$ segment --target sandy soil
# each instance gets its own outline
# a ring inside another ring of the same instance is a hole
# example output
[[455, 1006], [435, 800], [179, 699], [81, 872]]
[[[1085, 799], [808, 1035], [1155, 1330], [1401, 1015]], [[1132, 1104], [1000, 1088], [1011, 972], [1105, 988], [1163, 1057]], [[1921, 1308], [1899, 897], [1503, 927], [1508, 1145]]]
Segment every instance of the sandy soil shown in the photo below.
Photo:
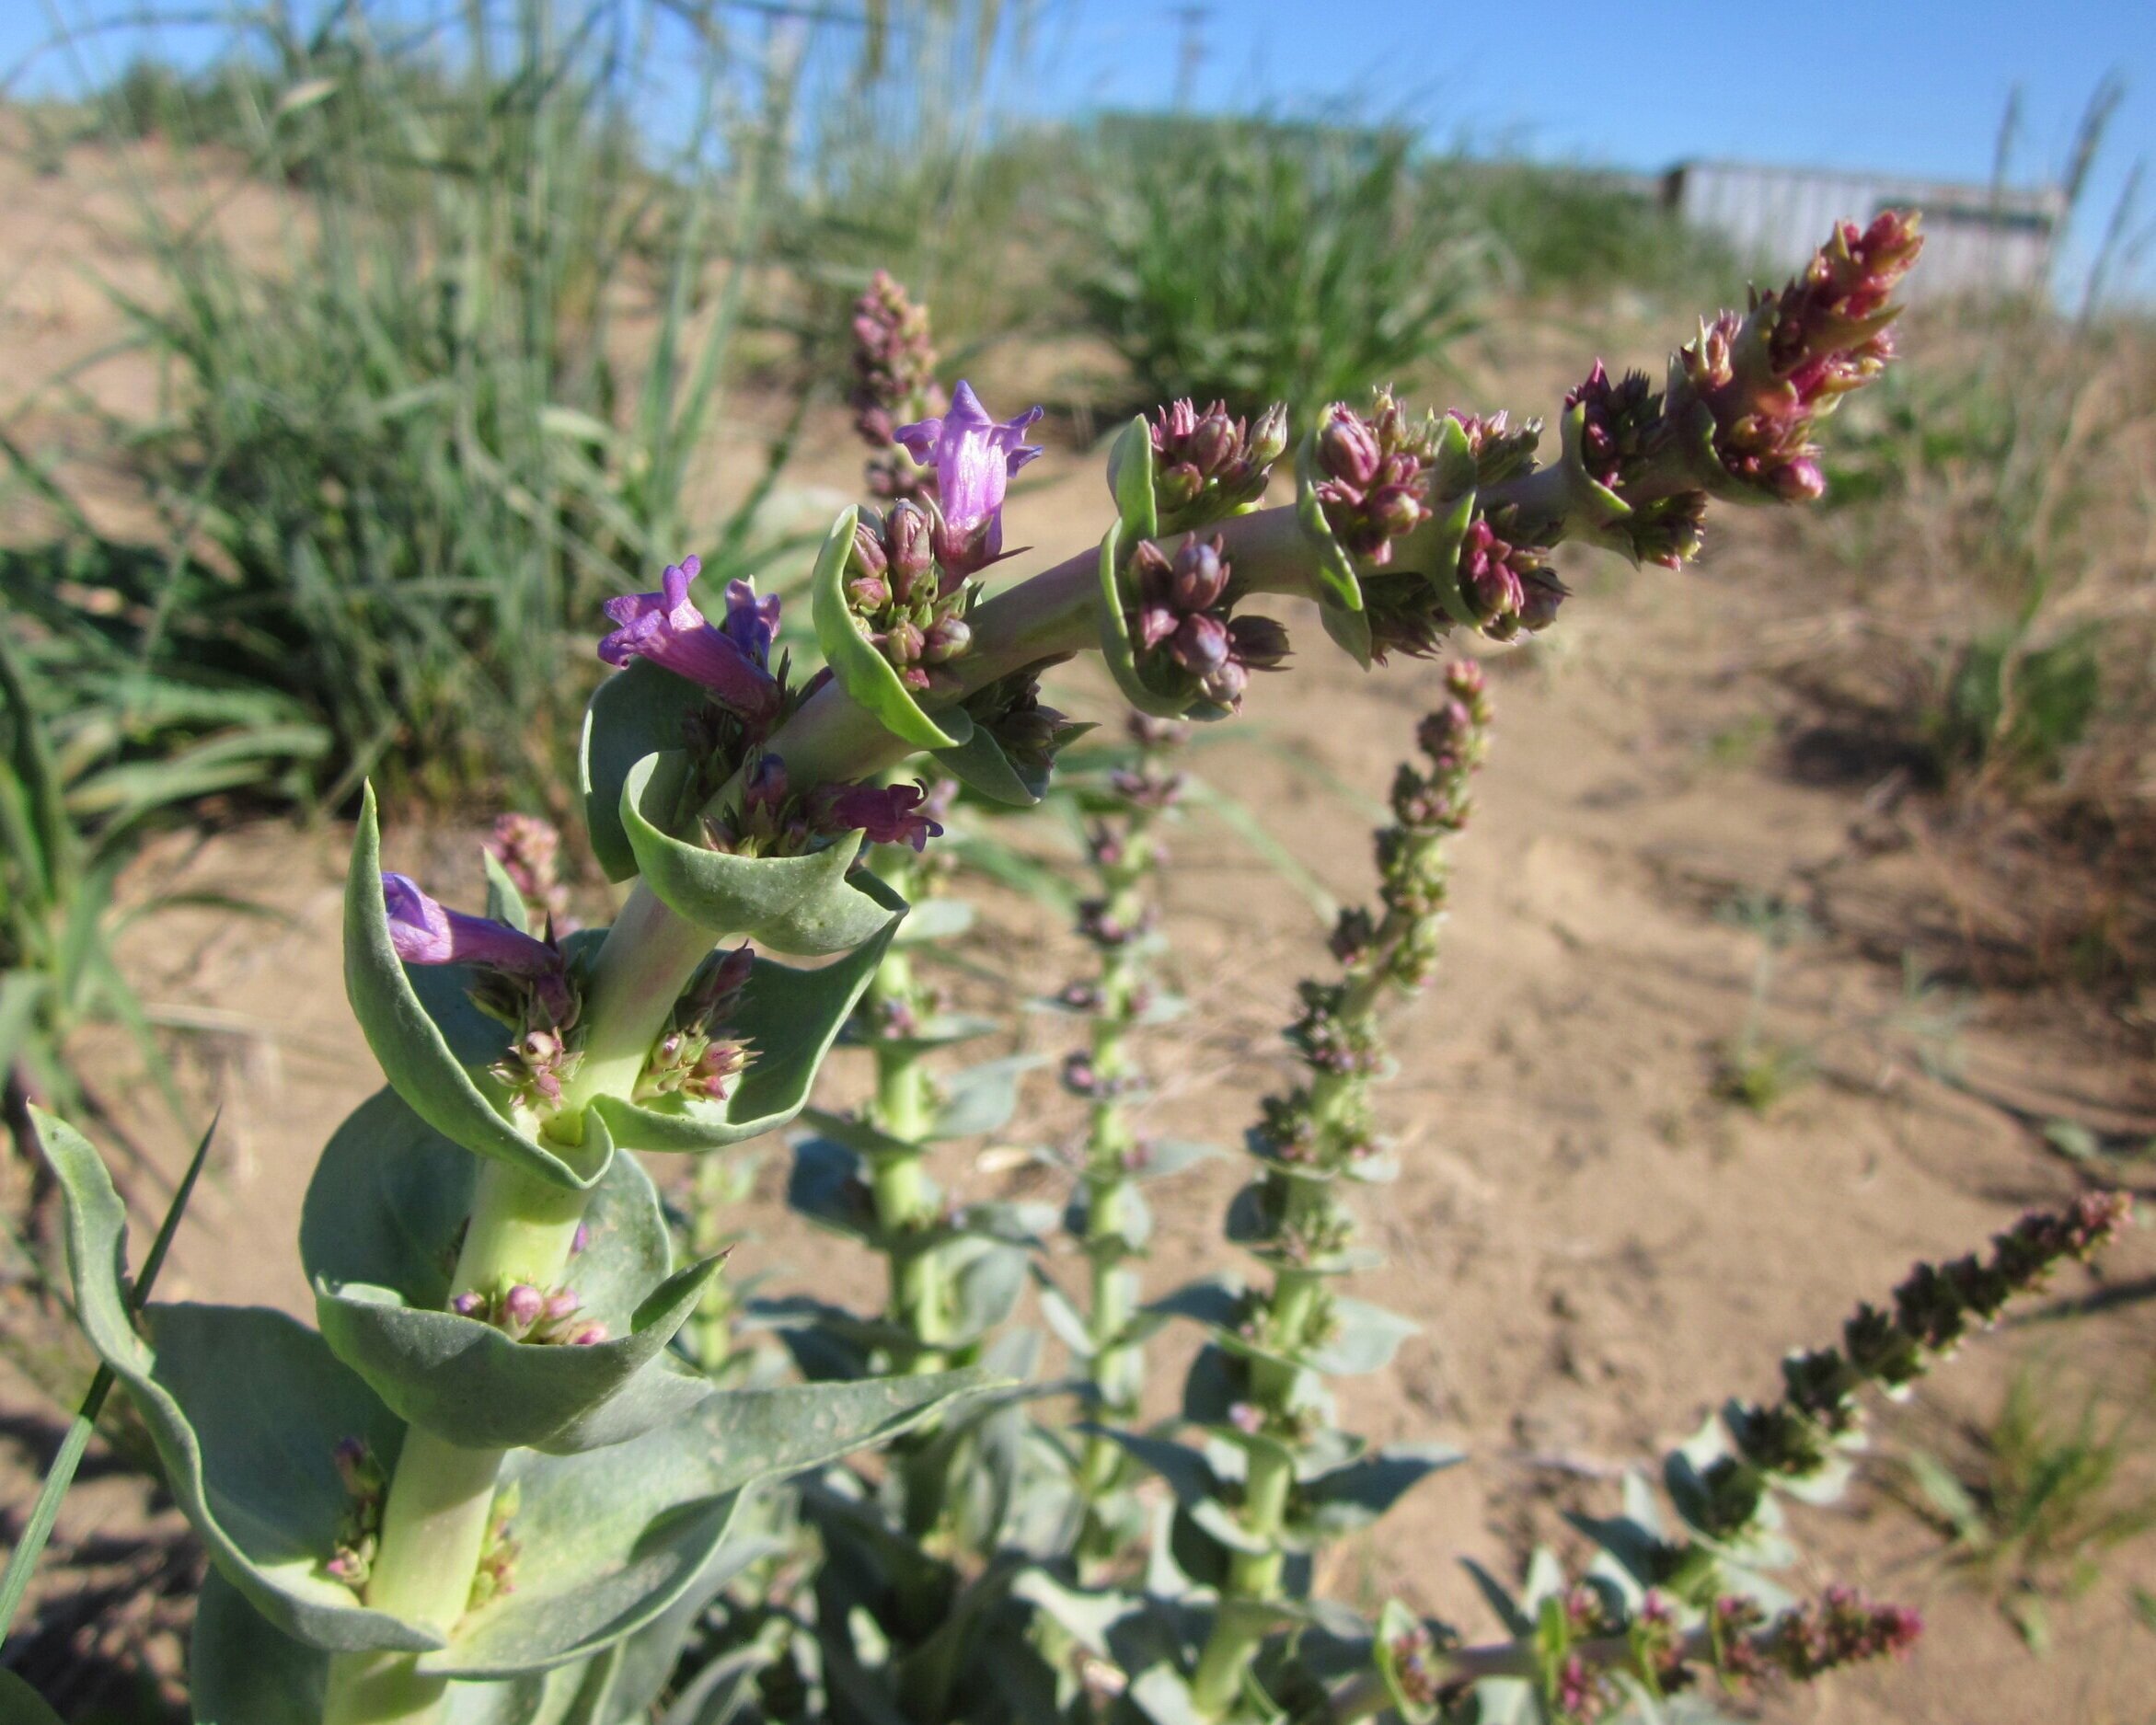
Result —
[[[1806, 741], [1821, 722], [1774, 675], [1827, 635], [1841, 598], [1809, 579], [1783, 526], [1751, 518], [1728, 525], [1697, 574], [1631, 573], [1589, 561], [1557, 636], [1493, 663], [1499, 729], [1474, 827], [1458, 847], [1454, 914], [1440, 981], [1394, 1033], [1401, 1071], [1384, 1103], [1407, 1173], [1373, 1210], [1372, 1236], [1393, 1261], [1358, 1289], [1425, 1326], [1391, 1374], [1343, 1386], [1346, 1421], [1380, 1437], [1440, 1437], [1473, 1455], [1329, 1559], [1331, 1590], [1366, 1604], [1394, 1592], [1482, 1635], [1492, 1627], [1456, 1558], [1514, 1572], [1535, 1540], [1568, 1541], [1561, 1512], [1611, 1508], [1621, 1467], [1653, 1460], [1727, 1394], [1770, 1394], [1781, 1351], [1830, 1338], [1854, 1301], [1884, 1294], [1917, 1258], [1951, 1256], [2075, 1183], [2027, 1123], [2055, 1115], [2150, 1130], [2147, 1051], [2118, 1022], [2075, 1000], [1997, 994], [1961, 998], [1959, 1084], [1930, 1077], [1897, 958], [1950, 970], [1954, 882], [1938, 877], [1876, 766], [1824, 774]], [[335, 922], [346, 834], [266, 825], [167, 845], [142, 866], [140, 885], [215, 886], [277, 909], [282, 924], [181, 914], [157, 922], [127, 952], [151, 999], [193, 1017], [193, 1082], [225, 1108], [213, 1179], [196, 1204], [161, 1293], [307, 1308], [292, 1240], [311, 1160], [331, 1127], [378, 1082], [340, 994]], [[2085, 1598], [2055, 1611], [2056, 1649], [2038, 1661], [1940, 1558], [1940, 1542], [1877, 1489], [1897, 1471], [1888, 1458], [1843, 1507], [1795, 1513], [1814, 1579], [1846, 1578], [1923, 1606], [1934, 1627], [1911, 1662], [1769, 1703], [1769, 1718], [1863, 1721], [2148, 1720], [2156, 1689], [2156, 1639], [2132, 1620], [2128, 1587], [2156, 1585], [2149, 1545], [2116, 1554]], [[1232, 1144], [1279, 1065], [1275, 1038], [1297, 976], [1321, 966], [1322, 928], [1306, 900], [1218, 824], [1193, 814], [1178, 836], [1165, 925], [1196, 1012], [1159, 1038], [1154, 1129]], [[1365, 678], [1301, 626], [1307, 659], [1258, 688], [1246, 721], [1197, 759], [1337, 895], [1365, 891], [1369, 811], [1435, 682], [1430, 667], [1405, 663]], [[2055, 1290], [2054, 1314], [2095, 1291], [2119, 1296], [2070, 1323], [2028, 1321], [1980, 1344], [1885, 1422], [1885, 1459], [1908, 1441], [1951, 1448], [1954, 1422], [1989, 1414], [2013, 1370], [2053, 1370], [2066, 1410], [2099, 1384], [2122, 1406], [2148, 1398], [2156, 1248], [2144, 1234]], [[1745, 1014], [1758, 942], [1716, 913], [1741, 890], [1773, 891], [1814, 912], [1820, 930], [1779, 967], [1767, 1025], [1814, 1053], [1818, 1076], [1759, 1116], [1713, 1099], [1714, 1052]], [[0, 376], [89, 351], [100, 338], [59, 192], [7, 220], [47, 223], [30, 310], [0, 317]], [[872, 1265], [836, 1266], [778, 1204], [783, 1156], [769, 1155], [745, 1213], [737, 1272], [872, 1299]], [[1230, 1262], [1217, 1222], [1242, 1170], [1227, 1161], [1159, 1190], [1156, 1287]], [[993, 960], [1032, 987], [1081, 969], [1078, 944], [1033, 903], [968, 883]], [[1089, 463], [1058, 450], [1013, 519], [1017, 535], [1058, 556], [1098, 535], [1099, 489]], [[141, 1489], [116, 1476], [70, 1500], [61, 1543], [84, 1563], [118, 1561], [144, 1525]], [[0, 1385], [0, 1486], [14, 1507], [53, 1431], [50, 1409], [14, 1381]], [[392, 865], [470, 890], [476, 829], [389, 834]], [[969, 1194], [1050, 1188], [969, 1148], [942, 1172]], [[804, 471], [843, 488], [853, 458], [833, 421]], [[1028, 1095], [1043, 1132], [1068, 1132], [1076, 1117], [1043, 1074]], [[1021, 1045], [1060, 1052], [1056, 1020], [1017, 1017]], [[1165, 1406], [1183, 1359], [1172, 1339], [1160, 1348], [1156, 1379]], [[1107, 716], [1099, 684], [1073, 679], [1066, 706]], [[837, 1056], [831, 1083], [841, 1098], [858, 1083], [854, 1057]], [[133, 400], [141, 377], [100, 386]], [[178, 1147], [145, 1120], [168, 1165]]]

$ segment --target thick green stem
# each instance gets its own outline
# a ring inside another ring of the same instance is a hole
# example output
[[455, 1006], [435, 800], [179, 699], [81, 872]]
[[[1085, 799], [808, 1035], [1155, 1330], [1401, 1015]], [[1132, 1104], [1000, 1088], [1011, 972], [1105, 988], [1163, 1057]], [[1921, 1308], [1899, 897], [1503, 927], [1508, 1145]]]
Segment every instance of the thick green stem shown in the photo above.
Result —
[[[878, 1224], [889, 1237], [890, 1316], [911, 1333], [917, 1346], [904, 1368], [913, 1373], [940, 1370], [944, 1361], [936, 1348], [944, 1328], [940, 1266], [933, 1246], [921, 1243], [934, 1213], [923, 1161], [932, 1107], [928, 1071], [917, 1049], [902, 1042], [875, 1044], [876, 1087], [871, 1113], [878, 1129], [912, 1148], [878, 1155], [870, 1174]], [[908, 954], [896, 948], [885, 955], [870, 984], [867, 1003], [871, 1022], [888, 1012], [906, 1020], [917, 1016], [922, 1003]], [[910, 870], [901, 862], [890, 871], [894, 889], [904, 893], [910, 887]]]
[[595, 959], [583, 1006], [584, 1033], [579, 1064], [564, 1085], [562, 1103], [551, 1129], [581, 1138], [582, 1110], [598, 1095], [630, 1097], [654, 1044], [694, 973], [717, 943], [709, 934], [674, 914], [640, 881], [607, 934]]
[[[1193, 1707], [1203, 1718], [1217, 1719], [1230, 1711], [1240, 1691], [1243, 1676], [1275, 1618], [1265, 1607], [1278, 1596], [1283, 1558], [1275, 1544], [1264, 1551], [1234, 1553], [1212, 1629], [1193, 1674], [1191, 1693]], [[1281, 1532], [1294, 1479], [1294, 1464], [1286, 1455], [1271, 1445], [1251, 1451], [1241, 1520], [1247, 1531], [1259, 1539], [1274, 1542]]]
[[[503, 1451], [462, 1449], [414, 1425], [406, 1432], [385, 1503], [379, 1545], [364, 1594], [368, 1605], [448, 1635], [465, 1613], [485, 1547]], [[454, 1291], [494, 1291], [513, 1282], [551, 1289], [562, 1275], [590, 1196], [536, 1180], [503, 1162], [483, 1163], [471, 1217], [453, 1280]], [[434, 1725], [441, 1716], [447, 1681], [421, 1675], [413, 1654], [337, 1654], [330, 1660], [324, 1725]]]

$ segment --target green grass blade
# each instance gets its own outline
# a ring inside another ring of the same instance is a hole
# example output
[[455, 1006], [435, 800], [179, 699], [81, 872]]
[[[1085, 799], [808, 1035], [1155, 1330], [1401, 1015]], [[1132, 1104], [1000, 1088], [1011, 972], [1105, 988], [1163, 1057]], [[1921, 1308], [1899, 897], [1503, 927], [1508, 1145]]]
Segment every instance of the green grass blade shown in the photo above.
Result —
[[[0, 1580], [0, 1648], [4, 1648], [35, 1569], [54, 1527], [60, 1505], [81, 1462], [98, 1418], [115, 1381], [110, 1366], [99, 1366], [46, 1477], [19, 1540]], [[133, 1284], [130, 1304], [138, 1313], [146, 1303], [190, 1198], [216, 1133], [216, 1118], [201, 1138]]]

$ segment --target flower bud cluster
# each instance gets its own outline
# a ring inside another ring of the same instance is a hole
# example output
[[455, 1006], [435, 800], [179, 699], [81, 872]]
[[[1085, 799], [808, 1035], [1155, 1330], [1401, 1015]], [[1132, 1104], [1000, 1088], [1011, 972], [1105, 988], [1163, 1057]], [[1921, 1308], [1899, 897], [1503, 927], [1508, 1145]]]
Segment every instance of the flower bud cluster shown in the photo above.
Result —
[[1385, 1055], [1374, 1024], [1366, 1018], [1343, 1016], [1349, 999], [1347, 983], [1306, 979], [1297, 985], [1303, 1011], [1286, 1031], [1286, 1039], [1310, 1068], [1338, 1076], [1372, 1074], [1381, 1069]]
[[1680, 352], [1672, 383], [1672, 398], [1686, 393], [1704, 404], [1713, 418], [1713, 451], [1730, 477], [1750, 489], [1784, 500], [1811, 500], [1824, 492], [1824, 479], [1810, 436], [1818, 417], [1832, 409], [1839, 397], [1875, 379], [1893, 357], [1891, 294], [1922, 248], [1916, 219], [1888, 210], [1863, 230], [1846, 223], [1781, 292], [1757, 294], [1747, 314], [1723, 313]]
[[974, 596], [964, 581], [938, 569], [936, 551], [937, 526], [928, 509], [905, 500], [882, 516], [864, 509], [859, 517], [843, 581], [847, 605], [868, 637], [915, 696], [954, 693], [962, 683], [951, 664], [971, 646], [972, 631], [964, 617]]
[[339, 1523], [331, 1555], [324, 1566], [329, 1576], [356, 1590], [365, 1586], [379, 1547], [383, 1512], [388, 1487], [388, 1476], [363, 1438], [347, 1437], [336, 1444], [332, 1458], [348, 1500]]
[[513, 1340], [540, 1345], [592, 1345], [607, 1340], [605, 1324], [583, 1317], [581, 1297], [571, 1287], [548, 1292], [530, 1283], [518, 1282], [503, 1283], [490, 1293], [469, 1291], [454, 1295], [447, 1309], [457, 1315], [485, 1323], [505, 1333]]
[[1903, 1657], [1923, 1632], [1920, 1615], [1911, 1608], [1871, 1602], [1851, 1587], [1829, 1586], [1818, 1599], [1787, 1610], [1770, 1620], [1757, 1602], [1743, 1596], [1723, 1596], [1711, 1608], [1710, 1622], [1714, 1668], [1733, 1686], [1742, 1688], [1777, 1675], [1802, 1682], [1813, 1681], [1842, 1666], [1885, 1657]]
[[477, 1611], [493, 1600], [514, 1592], [513, 1579], [521, 1551], [521, 1542], [513, 1536], [512, 1524], [519, 1507], [520, 1489], [513, 1483], [499, 1489], [490, 1508], [488, 1524], [467, 1604], [467, 1611]]
[[1643, 559], [1674, 564], [1696, 553], [1707, 489], [1730, 490], [1770, 500], [1805, 501], [1821, 496], [1825, 483], [1812, 433], [1840, 397], [1877, 378], [1892, 357], [1893, 292], [1914, 262], [1923, 244], [1916, 218], [1889, 210], [1864, 229], [1845, 223], [1784, 289], [1755, 294], [1747, 313], [1722, 312], [1673, 358], [1666, 392], [1657, 392], [1636, 372], [1613, 384], [1599, 362], [1566, 401], [1582, 414], [1579, 454], [1587, 477], [1633, 507], [1634, 514], [1616, 525]]
[[538, 914], [546, 924], [564, 934], [572, 931], [574, 926], [568, 918], [568, 895], [559, 875], [560, 833], [550, 822], [533, 816], [508, 812], [496, 819], [485, 847], [502, 866], [531, 910]]
[[1378, 1145], [1368, 1098], [1368, 1080], [1385, 1066], [1386, 1055], [1377, 1017], [1382, 987], [1418, 988], [1435, 968], [1438, 926], [1447, 893], [1443, 840], [1464, 826], [1469, 813], [1469, 781], [1486, 753], [1491, 711], [1482, 671], [1473, 661], [1459, 661], [1447, 670], [1447, 699], [1417, 727], [1422, 762], [1401, 764], [1390, 797], [1394, 822], [1375, 836], [1383, 915], [1357, 906], [1342, 912], [1330, 944], [1344, 972], [1338, 982], [1300, 983], [1301, 1013], [1286, 1033], [1314, 1078], [1312, 1085], [1264, 1098], [1254, 1139], [1268, 1157], [1282, 1163], [1342, 1167], [1369, 1156]]
[[915, 304], [902, 284], [880, 269], [856, 302], [851, 321], [854, 385], [849, 397], [858, 432], [875, 453], [866, 466], [870, 493], [892, 500], [926, 500], [935, 495], [935, 469], [918, 464], [894, 442], [898, 425], [942, 414], [948, 403], [934, 377], [938, 362], [927, 306]]
[[725, 1101], [732, 1093], [751, 1057], [748, 1045], [726, 1034], [754, 967], [754, 952], [746, 944], [707, 960], [677, 1004], [667, 1029], [656, 1040], [632, 1090], [632, 1099], [641, 1104], [675, 1094], [689, 1100]]
[[[1484, 674], [1477, 661], [1462, 660], [1448, 667], [1446, 679], [1447, 700], [1424, 718], [1416, 735], [1424, 763], [1402, 763], [1389, 796], [1395, 823], [1377, 834], [1376, 851], [1391, 949], [1384, 956], [1386, 978], [1399, 987], [1422, 987], [1434, 966], [1435, 933], [1448, 893], [1443, 838], [1464, 828], [1470, 811], [1470, 785], [1485, 756], [1491, 713]], [[1334, 937], [1343, 945], [1356, 938], [1360, 925], [1344, 918]], [[1354, 968], [1368, 963], [1367, 944]]]
[[1412, 420], [1389, 390], [1378, 389], [1366, 415], [1337, 401], [1327, 408], [1315, 440], [1316, 493], [1333, 535], [1351, 557], [1381, 569], [1391, 561], [1394, 542], [1412, 532], [1430, 517], [1433, 472], [1441, 424], [1434, 414]]
[[1149, 424], [1153, 455], [1153, 488], [1161, 531], [1170, 533], [1196, 528], [1247, 510], [1263, 497], [1274, 465], [1287, 447], [1288, 421], [1286, 404], [1273, 403], [1254, 422], [1230, 417], [1223, 402], [1216, 401], [1201, 413], [1188, 397], [1159, 409]]
[[1526, 418], [1516, 427], [1505, 409], [1482, 416], [1450, 408], [1446, 416], [1459, 427], [1474, 466], [1474, 485], [1485, 489], [1536, 470], [1536, 454], [1544, 430], [1540, 419]]
[[463, 965], [469, 970], [468, 995], [476, 1006], [513, 1030], [514, 1040], [491, 1072], [525, 1107], [549, 1109], [559, 1104], [562, 1082], [578, 1066], [582, 987], [551, 934], [543, 941], [498, 921], [445, 909], [404, 874], [384, 873], [382, 883], [391, 946], [407, 965]]
[[1041, 701], [1038, 674], [1043, 666], [1029, 666], [988, 684], [967, 698], [963, 706], [977, 726], [989, 733], [1020, 778], [1045, 778], [1061, 747], [1088, 729]]
[[1512, 543], [1499, 532], [1507, 512], [1495, 516], [1478, 513], [1469, 523], [1458, 553], [1458, 578], [1462, 596], [1483, 633], [1495, 641], [1507, 641], [1551, 627], [1567, 591], [1547, 560], [1547, 547]]
[[1192, 695], [1233, 709], [1239, 707], [1251, 672], [1277, 671], [1288, 656], [1288, 639], [1284, 625], [1262, 615], [1233, 616], [1232, 572], [1220, 538], [1202, 539], [1193, 535], [1170, 555], [1151, 540], [1139, 542], [1129, 562], [1136, 587], [1136, 643], [1154, 672], [1172, 673]]
[[722, 815], [705, 818], [704, 834], [711, 848], [729, 854], [755, 857], [799, 856], [815, 847], [822, 840], [859, 830], [870, 844], [907, 845], [918, 853], [945, 829], [931, 814], [929, 792], [919, 783], [884, 787], [858, 784], [820, 785], [803, 793], [793, 790], [782, 759], [766, 751], [747, 765], [739, 808]]
[[[1852, 1588], [1836, 1585], [1811, 1600], [1771, 1616], [1750, 1596], [1725, 1594], [1708, 1604], [1702, 1627], [1685, 1632], [1667, 1596], [1650, 1590], [1629, 1615], [1606, 1593], [1583, 1585], [1544, 1614], [1531, 1649], [1536, 1676], [1549, 1717], [1563, 1725], [1592, 1725], [1619, 1717], [1642, 1685], [1659, 1696], [1691, 1689], [1710, 1675], [1741, 1696], [1777, 1678], [1806, 1683], [1854, 1663], [1906, 1656], [1922, 1634], [1921, 1617], [1912, 1608], [1871, 1601]], [[1409, 1698], [1435, 1700], [1447, 1719], [1469, 1717], [1476, 1676], [1510, 1662], [1504, 1648], [1469, 1650], [1447, 1658], [1436, 1634], [1405, 1632], [1390, 1645], [1396, 1682], [1418, 1684]]]

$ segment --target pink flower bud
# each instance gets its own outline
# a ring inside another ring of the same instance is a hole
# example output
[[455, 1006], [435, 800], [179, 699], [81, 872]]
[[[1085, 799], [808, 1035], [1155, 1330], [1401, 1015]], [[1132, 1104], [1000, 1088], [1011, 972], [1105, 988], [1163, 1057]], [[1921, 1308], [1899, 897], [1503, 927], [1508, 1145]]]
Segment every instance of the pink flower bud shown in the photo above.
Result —
[[909, 620], [902, 618], [892, 626], [886, 633], [883, 644], [885, 657], [893, 663], [901, 667], [912, 665], [920, 661], [925, 645], [925, 638], [921, 630]]
[[1204, 674], [1220, 667], [1227, 660], [1228, 641], [1226, 627], [1216, 618], [1199, 613], [1184, 616], [1176, 630], [1169, 650], [1178, 663], [1193, 673]]
[[1771, 483], [1776, 495], [1789, 501], [1809, 501], [1817, 500], [1824, 494], [1826, 487], [1824, 473], [1816, 460], [1806, 457], [1794, 460], [1774, 470], [1771, 475]]
[[1368, 487], [1376, 474], [1380, 461], [1380, 449], [1370, 429], [1343, 404], [1336, 404], [1328, 410], [1328, 419], [1319, 439], [1318, 455], [1329, 473], [1358, 489]]
[[971, 643], [971, 628], [962, 617], [951, 615], [940, 620], [928, 631], [921, 654], [923, 661], [929, 664], [943, 664], [963, 654]]
[[607, 1330], [605, 1323], [592, 1322], [580, 1327], [569, 1337], [569, 1345], [579, 1346], [595, 1345], [607, 1340]]
[[530, 1284], [521, 1282], [511, 1286], [503, 1300], [503, 1313], [508, 1325], [519, 1331], [526, 1330], [538, 1319], [545, 1306], [545, 1296], [539, 1289]]
[[857, 518], [854, 529], [850, 556], [850, 567], [867, 575], [881, 576], [888, 567], [888, 558], [881, 539], [868, 519]]
[[1389, 537], [1397, 537], [1412, 531], [1430, 513], [1412, 490], [1402, 485], [1389, 485], [1370, 494], [1366, 506], [1370, 520]]
[[1185, 458], [1204, 477], [1212, 477], [1234, 453], [1239, 440], [1235, 427], [1226, 413], [1223, 404], [1216, 403], [1195, 425], [1185, 445]]
[[885, 527], [885, 540], [893, 587], [902, 601], [910, 601], [917, 586], [932, 572], [934, 562], [933, 529], [927, 512], [910, 502], [901, 502], [892, 512]]
[[1171, 603], [1177, 610], [1188, 613], [1205, 611], [1216, 604], [1227, 586], [1229, 569], [1220, 554], [1220, 541], [1205, 542], [1192, 537], [1177, 551], [1171, 568], [1170, 592]]
[[1156, 502], [1161, 510], [1170, 512], [1186, 507], [1196, 500], [1203, 489], [1205, 478], [1196, 466], [1185, 462], [1172, 465], [1156, 475], [1155, 483]]

